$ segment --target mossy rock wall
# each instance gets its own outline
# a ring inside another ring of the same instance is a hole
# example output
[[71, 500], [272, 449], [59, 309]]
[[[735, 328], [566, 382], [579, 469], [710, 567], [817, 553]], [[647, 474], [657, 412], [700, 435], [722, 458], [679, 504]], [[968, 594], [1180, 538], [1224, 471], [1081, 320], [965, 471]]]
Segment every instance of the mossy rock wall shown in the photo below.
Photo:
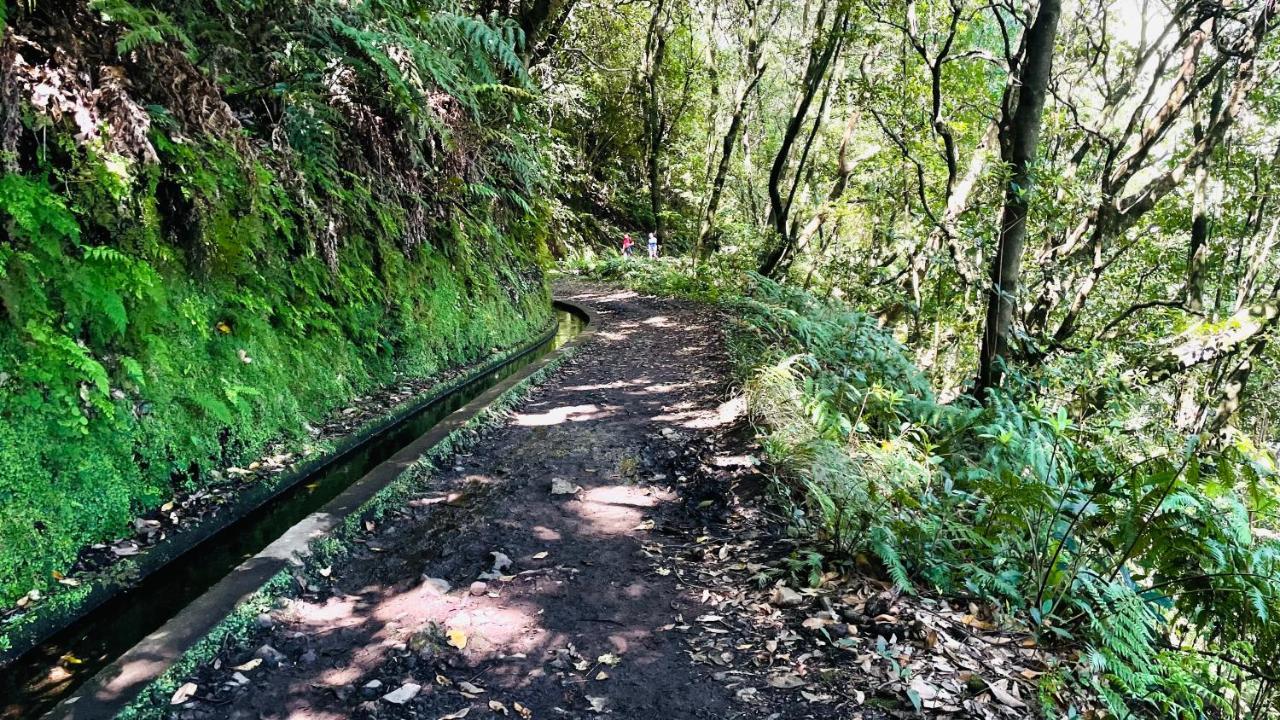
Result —
[[516, 39], [506, 30], [421, 3], [212, 3], [51, 2], [7, 6], [0, 55], [0, 89], [19, 99], [0, 108], [0, 457], [0, 611], [69, 570], [83, 546], [128, 534], [133, 517], [163, 503], [179, 489], [198, 490], [215, 469], [248, 462], [275, 441], [307, 442], [307, 427], [362, 393], [406, 377], [427, 377], [524, 340], [545, 326], [551, 313], [545, 279], [545, 211], [538, 201], [538, 136], [520, 117], [520, 93], [471, 94], [481, 81], [515, 89], [525, 82], [509, 61]]

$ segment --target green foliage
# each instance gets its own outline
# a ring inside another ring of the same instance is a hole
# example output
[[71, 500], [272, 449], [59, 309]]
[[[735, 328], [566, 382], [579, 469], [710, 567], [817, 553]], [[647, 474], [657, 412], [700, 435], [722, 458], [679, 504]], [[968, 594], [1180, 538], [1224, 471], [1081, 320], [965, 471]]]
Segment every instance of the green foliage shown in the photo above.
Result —
[[[75, 125], [29, 108], [19, 171], [0, 175], [0, 558], [0, 608], [34, 589], [47, 590], [86, 545], [128, 534], [130, 520], [183, 488], [198, 491], [218, 468], [250, 461], [271, 443], [304, 440], [307, 427], [356, 396], [405, 377], [427, 377], [514, 344], [543, 327], [550, 313], [543, 274], [545, 206], [527, 196], [546, 184], [537, 133], [519, 119], [522, 96], [492, 91], [498, 86], [528, 87], [522, 66], [512, 62], [521, 39], [511, 23], [460, 18], [457, 7], [404, 2], [267, 4], [244, 0], [199, 3], [98, 0], [82, 6], [105, 21], [116, 42], [108, 55], [79, 60], [115, 65], [152, 64], [133, 79], [149, 125], [103, 111], [102, 140], [77, 137]], [[12, 21], [45, 24], [52, 9], [36, 2]], [[58, 38], [81, 53], [113, 46]], [[468, 183], [497, 189], [484, 197], [461, 191]], [[494, 150], [468, 145], [482, 136]], [[215, 58], [191, 48], [218, 48]]]
[[116, 43], [117, 53], [126, 55], [146, 44], [161, 44], [171, 41], [178, 42], [186, 52], [194, 51], [194, 44], [184, 30], [175, 24], [167, 14], [152, 8], [139, 7], [127, 0], [90, 0], [89, 7], [100, 13], [109, 21], [119, 23], [127, 28]]
[[683, 258], [663, 258], [656, 261], [634, 257], [628, 258], [616, 253], [602, 256], [587, 253], [576, 255], [559, 266], [562, 272], [626, 286], [642, 292], [712, 302], [735, 297], [741, 290], [741, 275], [736, 267], [730, 265], [710, 264], [693, 265]]
[[[716, 297], [740, 319], [733, 340], [751, 416], [760, 427], [764, 450], [783, 480], [781, 491], [798, 534], [814, 536], [826, 555], [865, 558], [906, 591], [925, 589], [984, 600], [1041, 633], [1045, 642], [1081, 646], [1081, 661], [1062, 679], [1115, 717], [1213, 717], [1237, 694], [1267, 702], [1270, 696], [1258, 673], [1280, 659], [1273, 616], [1280, 610], [1280, 543], [1268, 528], [1277, 498], [1273, 460], [1242, 439], [1224, 450], [1210, 450], [1194, 440], [1152, 448], [1102, 420], [1082, 425], [1065, 410], [1000, 393], [985, 407], [961, 397], [941, 403], [904, 349], [869, 317], [838, 303], [750, 275], [733, 284], [731, 273], [713, 282], [674, 278], [680, 264], [608, 260], [573, 264], [576, 271], [646, 289]], [[791, 568], [799, 581], [815, 577], [811, 554], [798, 554]]]

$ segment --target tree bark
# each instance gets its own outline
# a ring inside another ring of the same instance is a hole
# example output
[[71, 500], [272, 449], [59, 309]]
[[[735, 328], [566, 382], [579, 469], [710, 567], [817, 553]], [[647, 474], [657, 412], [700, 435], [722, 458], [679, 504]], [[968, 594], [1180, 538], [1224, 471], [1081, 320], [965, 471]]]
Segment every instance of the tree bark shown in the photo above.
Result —
[[751, 3], [752, 25], [747, 44], [746, 65], [750, 74], [745, 80], [745, 84], [737, 95], [728, 128], [723, 138], [719, 159], [699, 225], [699, 232], [695, 242], [694, 255], [695, 263], [700, 261], [715, 225], [715, 221], [730, 167], [732, 155], [742, 129], [748, 103], [756, 87], [763, 76], [766, 66], [762, 57], [762, 36], [759, 24], [759, 2]]
[[1225, 321], [1216, 323], [1209, 321], [1199, 323], [1182, 334], [1183, 340], [1152, 356], [1139, 369], [1140, 374], [1149, 382], [1158, 382], [1202, 364], [1225, 357], [1258, 339], [1275, 326], [1280, 318], [1280, 300], [1276, 299], [1280, 288], [1280, 283], [1273, 290], [1270, 298], [1240, 309]]
[[654, 231], [660, 244], [665, 242], [665, 226], [662, 216], [661, 159], [664, 130], [661, 115], [659, 88], [661, 70], [666, 56], [666, 43], [665, 0], [655, 0], [648, 28], [642, 70], [645, 85], [644, 108], [646, 143], [646, 161], [650, 206]]
[[782, 194], [782, 184], [794, 145], [804, 127], [806, 117], [814, 99], [822, 87], [827, 70], [841, 45], [842, 34], [847, 30], [849, 11], [843, 0], [838, 0], [835, 17], [828, 28], [824, 30], [824, 16], [828, 9], [825, 5], [819, 12], [816, 25], [820, 30], [814, 40], [797, 104], [789, 120], [771, 169], [768, 185], [772, 226], [777, 238], [773, 247], [768, 251], [759, 268], [760, 274], [769, 277], [776, 273], [792, 245], [788, 217], [788, 208]]
[[997, 253], [992, 262], [988, 304], [975, 392], [982, 400], [987, 390], [1000, 385], [1009, 344], [1015, 299], [1017, 295], [1022, 251], [1026, 233], [1029, 194], [1033, 181], [1031, 170], [1038, 144], [1043, 110], [1052, 63], [1062, 0], [1042, 0], [1034, 22], [1027, 32], [1024, 61], [1019, 69], [1020, 90], [1014, 115], [1001, 125], [1002, 154], [1011, 167], [1011, 177], [1007, 186], [999, 233]]

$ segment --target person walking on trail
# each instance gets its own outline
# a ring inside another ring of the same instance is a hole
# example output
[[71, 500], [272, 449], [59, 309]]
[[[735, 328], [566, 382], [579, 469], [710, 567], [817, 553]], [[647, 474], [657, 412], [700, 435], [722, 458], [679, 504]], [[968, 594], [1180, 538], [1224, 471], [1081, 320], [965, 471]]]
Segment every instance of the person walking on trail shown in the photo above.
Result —
[[648, 255], [650, 259], [658, 259], [658, 240], [655, 233], [651, 232], [648, 236]]
[[624, 257], [632, 257], [632, 250], [634, 242], [629, 234], [624, 234], [622, 242], [622, 250]]

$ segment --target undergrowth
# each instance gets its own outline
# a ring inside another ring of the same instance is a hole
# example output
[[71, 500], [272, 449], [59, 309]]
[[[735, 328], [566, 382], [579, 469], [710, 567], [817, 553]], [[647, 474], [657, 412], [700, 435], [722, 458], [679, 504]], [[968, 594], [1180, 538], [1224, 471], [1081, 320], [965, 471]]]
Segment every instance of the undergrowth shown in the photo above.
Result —
[[1041, 681], [1042, 714], [1074, 718], [1092, 712], [1118, 717], [1195, 718], [1230, 716], [1275, 717], [1278, 710], [1271, 670], [1280, 659], [1275, 613], [1280, 612], [1280, 538], [1275, 517], [1277, 488], [1274, 458], [1239, 435], [1218, 446], [1206, 438], [1134, 433], [1106, 412], [1084, 416], [1027, 377], [983, 406], [965, 396], [942, 403], [904, 348], [865, 313], [756, 276], [712, 272], [678, 277], [680, 266], [614, 260], [577, 262], [572, 271], [650, 291], [720, 299], [741, 320], [732, 340], [751, 413], [797, 533], [812, 538], [830, 560], [874, 567], [905, 591], [939, 593], [986, 602], [1004, 622], [1033, 629], [1044, 643], [1079, 659]]
[[0, 71], [21, 91], [21, 122], [0, 155], [0, 609], [47, 589], [69, 570], [83, 546], [128, 534], [132, 518], [182, 489], [199, 490], [217, 468], [250, 461], [270, 442], [306, 440], [308, 424], [373, 388], [407, 377], [427, 377], [517, 343], [543, 327], [550, 317], [544, 240], [547, 210], [539, 201], [545, 161], [530, 138], [539, 131], [524, 119], [528, 80], [516, 52], [523, 40], [510, 22], [464, 17], [450, 1], [317, 2], [68, 0], [20, 4], [6, 13]]

